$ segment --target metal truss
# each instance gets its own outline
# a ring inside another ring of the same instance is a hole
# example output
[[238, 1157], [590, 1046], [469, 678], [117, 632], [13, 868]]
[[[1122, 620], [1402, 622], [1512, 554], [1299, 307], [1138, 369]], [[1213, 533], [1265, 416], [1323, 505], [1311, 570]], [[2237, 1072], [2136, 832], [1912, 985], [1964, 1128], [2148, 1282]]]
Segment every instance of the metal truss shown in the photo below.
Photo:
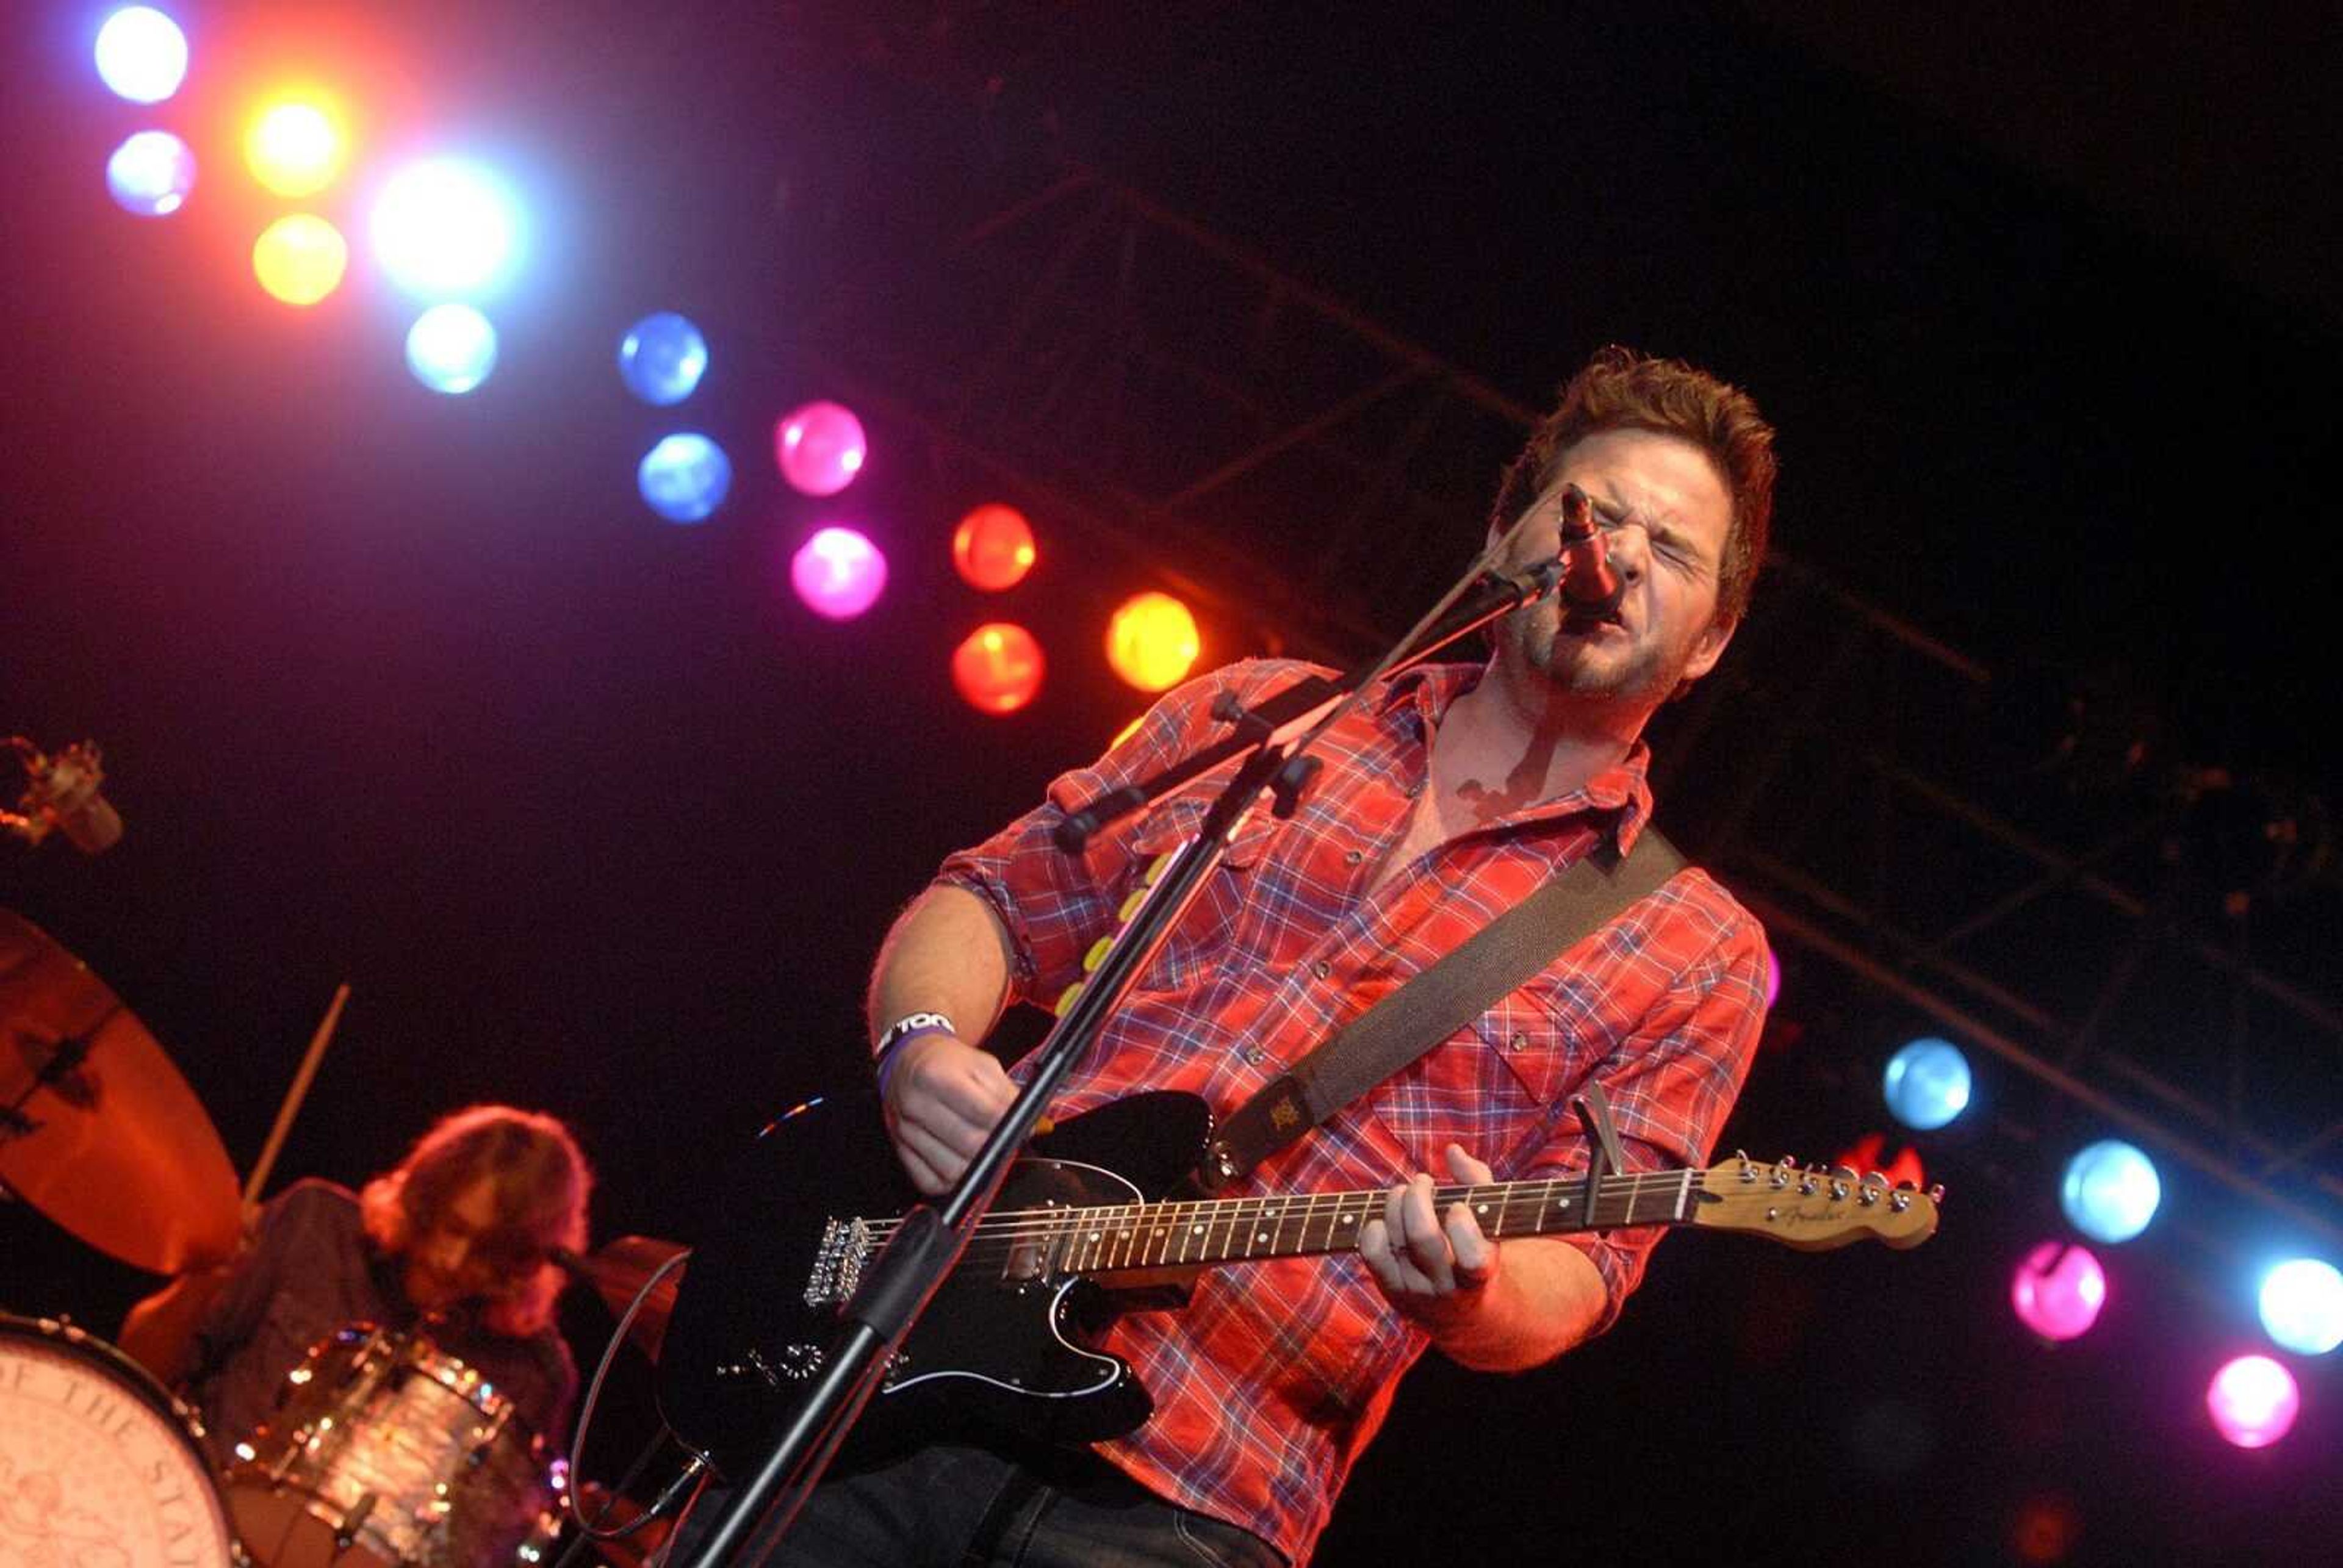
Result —
[[[2036, 727], [2026, 678], [1968, 659], [1794, 559], [1777, 558], [1727, 664], [1655, 729], [1662, 798], [1681, 835], [1762, 917], [1786, 954], [1833, 964], [1861, 981], [1882, 1033], [1922, 1018], [2006, 1063], [2001, 1101], [2046, 1134], [2115, 1128], [2276, 1217], [2302, 1239], [2343, 1246], [2343, 1011], [2331, 998], [2335, 889], [2228, 887], [2195, 845], [2207, 800], [2226, 787], [2213, 770], [2089, 779], [2088, 738]], [[1054, 178], [970, 225], [949, 247], [840, 291], [803, 347], [886, 417], [922, 429], [944, 459], [970, 465], [1182, 587], [1245, 647], [1344, 660], [1376, 644], [1459, 569], [1477, 539], [1495, 480], [1537, 412], [1205, 227], [1091, 172], [1060, 166]]]

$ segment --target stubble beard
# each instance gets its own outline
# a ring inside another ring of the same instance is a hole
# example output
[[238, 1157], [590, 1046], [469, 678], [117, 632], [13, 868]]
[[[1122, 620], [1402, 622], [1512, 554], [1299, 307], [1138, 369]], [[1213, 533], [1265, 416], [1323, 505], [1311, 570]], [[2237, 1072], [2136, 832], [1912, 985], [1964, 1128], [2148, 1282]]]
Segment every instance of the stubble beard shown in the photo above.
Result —
[[1547, 690], [1573, 703], [1655, 708], [1678, 684], [1664, 649], [1640, 640], [1619, 655], [1597, 646], [1592, 639], [1561, 630], [1561, 616], [1545, 604], [1524, 608], [1501, 622], [1495, 631], [1500, 648], [1523, 671], [1534, 674]]

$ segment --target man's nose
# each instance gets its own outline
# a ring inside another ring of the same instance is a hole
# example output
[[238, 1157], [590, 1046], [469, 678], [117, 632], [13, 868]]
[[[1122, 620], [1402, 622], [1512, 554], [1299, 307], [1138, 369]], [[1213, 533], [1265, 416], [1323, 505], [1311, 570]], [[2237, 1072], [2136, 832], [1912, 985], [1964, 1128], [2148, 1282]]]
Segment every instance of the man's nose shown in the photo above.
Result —
[[1650, 537], [1642, 526], [1631, 522], [1607, 525], [1604, 535], [1606, 558], [1614, 572], [1628, 582], [1639, 579], [1648, 568]]

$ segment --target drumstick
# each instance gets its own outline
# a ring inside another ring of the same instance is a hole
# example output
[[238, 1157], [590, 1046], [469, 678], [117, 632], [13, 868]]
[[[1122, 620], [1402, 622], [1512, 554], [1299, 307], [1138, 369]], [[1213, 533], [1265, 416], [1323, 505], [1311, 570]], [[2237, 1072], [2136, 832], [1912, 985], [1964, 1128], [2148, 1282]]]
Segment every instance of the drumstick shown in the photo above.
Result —
[[337, 988], [301, 1062], [260, 1156], [246, 1183], [241, 1201], [246, 1208], [255, 1203], [266, 1185], [278, 1154], [337, 1027], [338, 1019], [351, 991], [347, 980]]

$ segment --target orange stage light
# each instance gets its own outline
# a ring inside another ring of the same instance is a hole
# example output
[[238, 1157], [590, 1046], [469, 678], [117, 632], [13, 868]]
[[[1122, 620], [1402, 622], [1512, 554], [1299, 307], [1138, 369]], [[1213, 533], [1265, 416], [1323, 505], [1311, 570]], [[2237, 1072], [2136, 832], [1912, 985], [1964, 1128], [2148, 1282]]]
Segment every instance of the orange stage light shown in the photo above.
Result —
[[961, 697], [981, 711], [997, 716], [1012, 712], [1029, 703], [1039, 690], [1043, 678], [1045, 662], [1040, 645], [1030, 631], [1013, 623], [995, 622], [980, 626], [960, 644], [952, 656], [952, 677]]
[[1025, 577], [1036, 559], [1036, 545], [1030, 524], [1021, 513], [1011, 507], [994, 502], [973, 508], [960, 522], [952, 538], [952, 557], [958, 573], [973, 587], [985, 591], [1001, 591], [1015, 585]]
[[298, 214], [278, 219], [263, 232], [254, 246], [253, 266], [260, 285], [272, 297], [295, 307], [310, 307], [329, 295], [340, 285], [349, 259], [347, 243], [333, 225], [313, 215]]
[[246, 165], [259, 184], [273, 194], [290, 198], [307, 196], [327, 186], [340, 173], [347, 153], [347, 139], [339, 119], [320, 95], [306, 95], [278, 100], [267, 106], [252, 120], [243, 144]]
[[1151, 591], [1132, 597], [1113, 613], [1105, 641], [1110, 665], [1122, 679], [1143, 691], [1164, 691], [1185, 678], [1201, 652], [1200, 634], [1192, 615], [1183, 603], [1167, 594]]

